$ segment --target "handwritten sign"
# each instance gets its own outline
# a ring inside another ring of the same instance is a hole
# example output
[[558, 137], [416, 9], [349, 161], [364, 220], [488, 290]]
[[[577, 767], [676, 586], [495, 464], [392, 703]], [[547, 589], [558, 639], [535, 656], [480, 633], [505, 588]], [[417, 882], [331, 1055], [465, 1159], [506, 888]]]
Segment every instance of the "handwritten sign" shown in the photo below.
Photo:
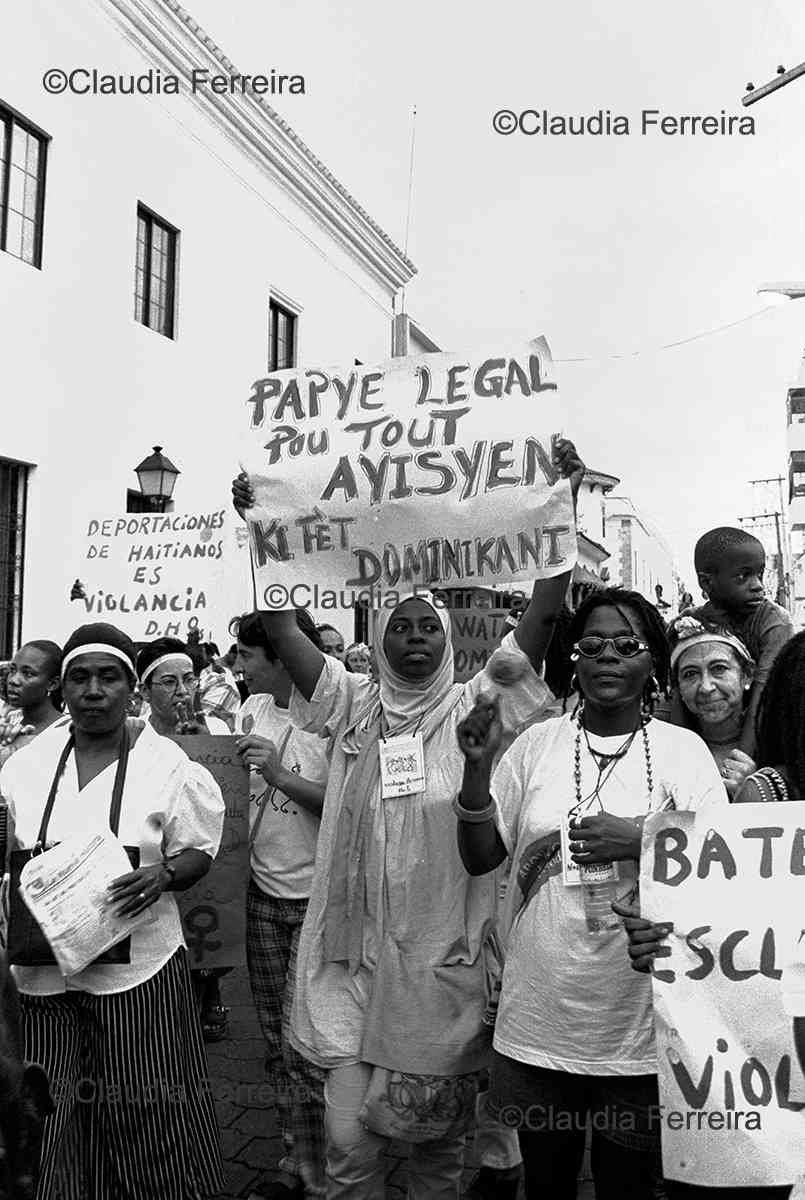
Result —
[[[226, 639], [230, 618], [253, 607], [244, 530], [240, 549], [237, 535], [243, 529], [234, 512], [221, 509], [188, 513], [99, 515], [90, 519], [81, 530], [75, 550], [64, 558], [62, 622], [64, 637], [80, 624], [97, 621], [111, 622], [139, 642], [169, 635], [186, 640], [190, 630], [198, 629], [203, 640]], [[70, 600], [71, 587], [78, 580], [83, 594]]]
[[257, 503], [248, 516], [259, 603], [276, 608], [277, 584], [307, 588], [322, 582], [363, 595], [437, 583], [462, 586], [547, 578], [565, 571], [576, 559], [576, 542], [570, 489], [552, 463], [552, 438], [564, 425], [546, 342], [541, 338], [510, 353], [470, 356], [438, 354], [392, 359], [376, 367], [312, 368], [279, 372], [256, 382], [246, 404], [248, 428], [242, 460], [254, 488]]
[[752, 1187], [791, 1184], [805, 1166], [805, 1121], [803, 1081], [793, 1043], [791, 1018], [783, 1012], [780, 979], [787, 962], [793, 960], [805, 909], [805, 803], [741, 805], [709, 810], [654, 814], [645, 820], [640, 883], [642, 914], [654, 921], [674, 922], [671, 956], [656, 960], [653, 981], [664, 1176], [699, 1186]]
[[180, 894], [179, 903], [191, 968], [214, 968], [241, 965], [245, 960], [245, 931], [246, 897], [250, 869], [249, 852], [249, 775], [235, 749], [235, 737], [206, 735], [181, 736], [175, 739], [193, 761], [202, 765], [212, 774], [221, 789], [225, 806], [223, 833], [219, 851], [206, 876], [186, 892]]
[[466, 597], [468, 602], [465, 606], [457, 607], [454, 602], [455, 597], [446, 596], [450, 607], [452, 640], [454, 656], [454, 677], [456, 682], [466, 682], [485, 666], [505, 635], [513, 627], [506, 623], [509, 610], [495, 607], [495, 594], [478, 589]]

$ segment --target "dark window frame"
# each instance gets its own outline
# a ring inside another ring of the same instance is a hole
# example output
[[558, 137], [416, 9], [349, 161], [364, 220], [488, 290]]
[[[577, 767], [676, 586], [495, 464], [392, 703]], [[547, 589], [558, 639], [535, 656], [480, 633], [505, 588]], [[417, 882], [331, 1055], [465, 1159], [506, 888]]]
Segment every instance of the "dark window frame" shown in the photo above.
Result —
[[[47, 178], [47, 159], [51, 136], [7, 103], [0, 99], [0, 135], [3, 139], [4, 159], [4, 176], [2, 180], [2, 196], [0, 200], [0, 250], [37, 269], [42, 270], [45, 195]], [[12, 137], [15, 124], [39, 142], [40, 149], [37, 178], [37, 198], [34, 219], [34, 249], [32, 262], [7, 250], [7, 237], [11, 171]]]
[[14, 491], [14, 504], [9, 503], [0, 516], [0, 527], [5, 520], [8, 524], [7, 539], [0, 536], [0, 565], [4, 578], [0, 587], [0, 596], [4, 603], [0, 611], [0, 658], [10, 658], [16, 651], [21, 643], [25, 577], [25, 561], [28, 506], [28, 493], [32, 464], [23, 461], [0, 457], [0, 472], [9, 471], [8, 487]]
[[[176, 283], [179, 230], [143, 203], [137, 203], [137, 225], [135, 237], [135, 319], [138, 323], [171, 340], [176, 340]], [[151, 324], [150, 318], [151, 296], [151, 272], [154, 231], [155, 226], [168, 235], [169, 242], [165, 308], [167, 323], [166, 330]], [[136, 314], [139, 298], [137, 287], [137, 243], [141, 218], [146, 223], [146, 236], [144, 250], [143, 273], [142, 317]]]
[[[272, 295], [269, 299], [268, 370], [274, 372], [287, 369], [291, 369], [296, 366], [298, 339], [298, 327], [299, 313]], [[290, 363], [280, 365], [278, 361], [278, 329], [280, 315], [290, 321], [291, 336]]]

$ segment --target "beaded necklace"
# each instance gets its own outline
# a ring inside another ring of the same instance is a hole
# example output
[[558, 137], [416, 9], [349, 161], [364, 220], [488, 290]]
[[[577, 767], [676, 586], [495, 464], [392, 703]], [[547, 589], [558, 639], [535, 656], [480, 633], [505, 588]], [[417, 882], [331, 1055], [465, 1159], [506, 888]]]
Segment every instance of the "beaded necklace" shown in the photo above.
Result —
[[[582, 714], [580, 711], [576, 719], [578, 726], [575, 739], [574, 754], [574, 778], [576, 803], [570, 811], [569, 816], [578, 815], [584, 806], [589, 806], [592, 802], [597, 801], [603, 813], [604, 809], [600, 794], [601, 789], [612, 773], [617, 762], [626, 756], [636, 736], [639, 728], [642, 735], [646, 768], [646, 776], [650, 811], [653, 792], [653, 778], [650, 747], [647, 732], [648, 720], [641, 715], [639, 727], [631, 732], [619, 748], [611, 755], [594, 750], [589, 741], [588, 733], [583, 724]], [[581, 744], [582, 732], [589, 752], [598, 769], [598, 776], [594, 789], [586, 798], [582, 798], [581, 779]]]

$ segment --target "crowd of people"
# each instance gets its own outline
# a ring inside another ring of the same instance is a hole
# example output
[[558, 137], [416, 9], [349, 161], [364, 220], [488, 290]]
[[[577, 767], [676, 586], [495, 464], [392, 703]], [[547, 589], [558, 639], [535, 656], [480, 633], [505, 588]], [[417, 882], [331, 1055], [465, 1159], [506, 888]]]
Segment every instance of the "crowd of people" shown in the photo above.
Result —
[[[763, 592], [764, 548], [745, 530], [719, 527], [699, 539], [694, 566], [706, 601], [667, 623], [657, 606], [635, 591], [601, 587], [567, 613], [569, 572], [541, 581], [484, 668], [466, 683], [455, 683], [449, 607], [423, 592], [377, 614], [371, 648], [298, 610], [247, 613], [234, 620], [227, 654], [210, 643], [164, 638], [138, 646], [111, 624], [83, 625], [64, 643], [29, 641], [6, 667], [0, 721], [0, 839], [8, 883], [3, 986], [15, 1032], [0, 1066], [6, 1195], [49, 1200], [203, 1200], [223, 1187], [222, 1162], [202, 1043], [228, 1036], [220, 972], [191, 972], [175, 897], [206, 874], [221, 844], [225, 805], [213, 777], [183, 752], [181, 737], [198, 732], [230, 735], [251, 782], [246, 960], [282, 1133], [283, 1153], [265, 1197], [382, 1197], [385, 1150], [394, 1139], [409, 1142], [408, 1187], [412, 1200], [459, 1197], [469, 1135], [482, 1165], [468, 1193], [476, 1199], [516, 1197], [523, 1177], [528, 1200], [573, 1200], [591, 1117], [628, 1110], [631, 1124], [592, 1120], [591, 1161], [597, 1198], [788, 1195], [791, 1189], [692, 1188], [663, 1179], [651, 985], [644, 971], [667, 952], [663, 928], [639, 918], [636, 903], [643, 818], [651, 812], [805, 797], [805, 637]], [[25, 921], [15, 889], [21, 862], [68, 837], [112, 830], [126, 849], [132, 869], [112, 882], [107, 902], [119, 915], [150, 919], [77, 975], [66, 977]], [[780, 982], [805, 1070], [805, 960]], [[575, 499], [584, 469], [571, 442], [557, 439], [555, 460]], [[233, 482], [233, 503], [243, 513], [253, 496], [243, 476]], [[571, 1118], [535, 1128], [527, 1115], [537, 1109]]]

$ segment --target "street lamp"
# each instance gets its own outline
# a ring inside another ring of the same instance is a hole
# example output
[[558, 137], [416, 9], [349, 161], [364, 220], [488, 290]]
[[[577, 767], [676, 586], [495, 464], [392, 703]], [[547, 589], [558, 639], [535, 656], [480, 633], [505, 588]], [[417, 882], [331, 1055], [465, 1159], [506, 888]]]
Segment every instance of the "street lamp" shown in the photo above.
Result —
[[165, 512], [167, 504], [172, 497], [177, 477], [181, 472], [162, 452], [162, 446], [153, 446], [153, 453], [144, 459], [134, 470], [137, 475], [143, 497], [147, 499], [154, 511]]

